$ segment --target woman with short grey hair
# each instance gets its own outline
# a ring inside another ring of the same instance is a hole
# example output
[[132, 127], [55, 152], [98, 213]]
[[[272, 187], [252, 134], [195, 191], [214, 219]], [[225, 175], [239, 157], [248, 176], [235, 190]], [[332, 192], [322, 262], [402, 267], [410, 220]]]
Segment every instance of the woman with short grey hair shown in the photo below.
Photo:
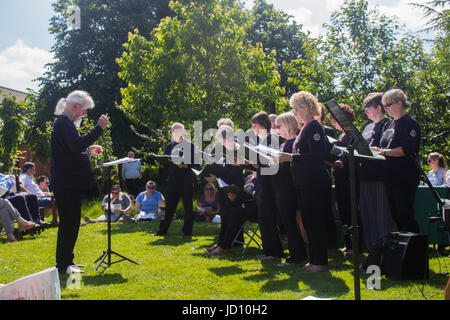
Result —
[[415, 159], [419, 152], [421, 132], [420, 127], [416, 120], [406, 112], [411, 105], [405, 93], [400, 89], [395, 88], [388, 91], [383, 95], [382, 100], [383, 107], [394, 120], [383, 132], [380, 143], [380, 147], [372, 147], [373, 150], [377, 151], [386, 158], [384, 169], [384, 178], [392, 217], [399, 230], [408, 232], [419, 233], [419, 227], [414, 215], [414, 203], [415, 195], [420, 179], [419, 173]]

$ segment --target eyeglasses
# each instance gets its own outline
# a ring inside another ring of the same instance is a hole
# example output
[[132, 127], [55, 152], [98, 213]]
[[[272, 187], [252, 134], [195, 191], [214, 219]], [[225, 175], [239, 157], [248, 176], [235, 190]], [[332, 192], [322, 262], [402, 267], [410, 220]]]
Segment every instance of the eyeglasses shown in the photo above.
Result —
[[150, 189], [155, 189], [155, 186], [148, 186], [145, 188]]
[[112, 192], [113, 195], [117, 195], [121, 192]]
[[398, 102], [394, 102], [386, 105], [383, 105], [384, 110], [385, 109], [391, 107], [392, 105], [397, 103]]

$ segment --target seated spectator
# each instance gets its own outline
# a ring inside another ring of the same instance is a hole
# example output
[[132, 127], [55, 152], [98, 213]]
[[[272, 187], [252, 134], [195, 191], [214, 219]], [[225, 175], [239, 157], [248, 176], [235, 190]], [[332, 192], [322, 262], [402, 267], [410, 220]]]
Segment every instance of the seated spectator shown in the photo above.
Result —
[[219, 213], [217, 200], [216, 197], [216, 189], [213, 183], [209, 183], [205, 186], [204, 193], [200, 198], [197, 203], [197, 210], [195, 213], [194, 219], [197, 221], [204, 221], [211, 222], [215, 216], [215, 215]]
[[[53, 216], [52, 220], [51, 222], [52, 226], [58, 226], [58, 210], [55, 202], [53, 197], [53, 193], [49, 191], [49, 178], [44, 175], [40, 175], [36, 180], [36, 182], [39, 188], [44, 194], [47, 197], [51, 197], [52, 202], [51, 205], [51, 212]], [[43, 215], [47, 216], [48, 215], [45, 213], [49, 211], [45, 210]]]
[[[18, 240], [14, 236], [14, 221], [18, 221], [17, 222], [21, 230], [26, 230], [38, 226], [34, 223], [29, 221], [24, 220], [20, 215], [18, 211], [12, 205], [8, 200], [0, 198], [0, 231], [2, 226], [5, 230], [7, 238], [7, 242], [15, 242]], [[4, 195], [7, 191], [7, 189], [0, 186], [0, 197]]]
[[450, 188], [450, 172], [448, 169], [445, 177], [445, 185]]
[[134, 218], [135, 221], [159, 221], [164, 220], [164, 216], [165, 200], [162, 194], [158, 191], [156, 191], [156, 183], [152, 181], [148, 181], [146, 185], [146, 191], [142, 192], [138, 195], [136, 199], [135, 208], [136, 214]]
[[23, 193], [16, 193], [17, 189], [15, 184], [15, 180], [14, 176], [6, 176], [0, 173], [0, 185], [6, 188], [6, 193], [0, 198], [8, 199], [11, 204], [18, 210], [20, 214], [24, 219], [28, 221], [32, 221], [37, 224], [45, 226], [50, 226], [50, 223], [42, 221], [40, 216], [37, 196], [31, 194]]
[[[128, 216], [132, 206], [131, 201], [129, 197], [126, 193], [122, 193], [119, 185], [116, 184], [111, 187], [111, 196], [110, 194], [111, 202], [110, 208], [111, 210], [111, 222], [122, 222], [128, 219], [122, 217]], [[96, 219], [92, 219], [86, 216], [85, 215], [84, 219], [87, 223], [91, 223], [106, 222], [108, 219], [108, 195], [106, 195], [103, 200], [102, 205], [102, 209], [105, 213]]]
[[445, 179], [447, 171], [447, 166], [446, 161], [442, 154], [440, 154], [436, 152], [429, 154], [428, 161], [428, 165], [429, 165], [431, 169], [428, 173], [428, 178], [433, 186], [440, 186], [445, 184]]
[[23, 186], [24, 189], [27, 193], [35, 195], [38, 197], [38, 201], [39, 207], [47, 207], [52, 205], [51, 193], [44, 193], [34, 181], [33, 179], [35, 172], [35, 167], [34, 163], [30, 162], [26, 162], [22, 168], [22, 172], [20, 176], [20, 182]]

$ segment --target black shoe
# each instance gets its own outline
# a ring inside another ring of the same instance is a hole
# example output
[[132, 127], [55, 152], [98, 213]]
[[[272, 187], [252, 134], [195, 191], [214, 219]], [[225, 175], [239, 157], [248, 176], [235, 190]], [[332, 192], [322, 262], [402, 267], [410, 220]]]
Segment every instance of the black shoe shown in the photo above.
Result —
[[151, 235], [156, 236], [160, 236], [168, 234], [166, 232], [158, 231], [155, 233]]
[[180, 234], [184, 237], [187, 236], [185, 237], [190, 237], [193, 235], [191, 234], [187, 234], [183, 232]]

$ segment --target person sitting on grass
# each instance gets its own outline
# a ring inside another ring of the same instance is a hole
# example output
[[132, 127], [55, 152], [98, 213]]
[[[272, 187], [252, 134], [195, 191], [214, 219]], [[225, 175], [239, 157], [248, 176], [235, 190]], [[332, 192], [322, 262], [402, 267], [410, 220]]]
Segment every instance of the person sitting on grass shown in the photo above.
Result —
[[205, 187], [203, 194], [198, 201], [197, 206], [197, 210], [195, 213], [194, 219], [197, 221], [202, 221], [211, 222], [215, 216], [215, 215], [219, 213], [218, 205], [216, 197], [216, 189], [213, 183], [208, 183]]
[[[111, 187], [111, 222], [122, 222], [128, 220], [129, 218], [128, 216], [132, 206], [131, 201], [129, 197], [126, 193], [122, 193], [119, 185], [117, 183]], [[86, 216], [85, 215], [84, 219], [87, 223], [91, 223], [106, 222], [108, 219], [108, 195], [106, 195], [103, 200], [102, 205], [102, 209], [105, 213], [96, 219], [92, 219]]]
[[[8, 200], [0, 198], [0, 231], [3, 226], [5, 230], [7, 238], [7, 242], [15, 242], [18, 240], [14, 236], [14, 220], [19, 224], [20, 230], [25, 230], [37, 227], [37, 225], [31, 221], [27, 221], [21, 217], [19, 213]], [[7, 191], [7, 189], [0, 186], [0, 195], [4, 195]]]
[[165, 201], [164, 196], [160, 192], [156, 190], [156, 183], [152, 181], [148, 181], [146, 185], [146, 191], [142, 192], [137, 196], [135, 204], [135, 208], [136, 214], [134, 218], [135, 221], [160, 221], [164, 220], [164, 213]]

